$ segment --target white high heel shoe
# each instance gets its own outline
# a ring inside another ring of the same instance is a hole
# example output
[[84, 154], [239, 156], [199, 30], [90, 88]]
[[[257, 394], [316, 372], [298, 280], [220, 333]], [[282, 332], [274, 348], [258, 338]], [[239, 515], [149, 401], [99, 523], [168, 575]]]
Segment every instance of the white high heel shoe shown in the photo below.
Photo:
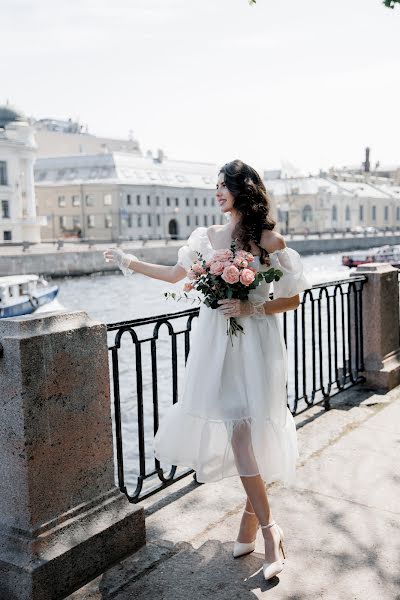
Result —
[[284, 537], [282, 529], [274, 521], [268, 525], [261, 526], [261, 529], [270, 528], [275, 524], [279, 532], [280, 537], [279, 544], [279, 549], [283, 555], [283, 560], [279, 559], [271, 563], [265, 561], [263, 564], [263, 574], [265, 579], [268, 580], [282, 571], [284, 564], [285, 554], [283, 546]]
[[[246, 543], [238, 542], [237, 540], [234, 542], [233, 557], [236, 558], [250, 553], [254, 551], [255, 547], [255, 538], [252, 542]], [[253, 515], [256, 513], [248, 511], [244, 508], [244, 512], [248, 514]]]

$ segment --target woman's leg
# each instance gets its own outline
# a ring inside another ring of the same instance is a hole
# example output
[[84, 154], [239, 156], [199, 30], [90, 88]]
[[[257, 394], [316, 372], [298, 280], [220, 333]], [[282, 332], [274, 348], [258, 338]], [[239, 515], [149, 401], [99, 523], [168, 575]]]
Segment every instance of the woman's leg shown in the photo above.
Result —
[[[261, 525], [267, 525], [273, 521], [272, 515], [264, 482], [260, 475], [246, 477], [241, 475], [241, 480], [247, 495], [247, 497], [253, 507], [257, 517]], [[262, 529], [265, 545], [265, 560], [268, 562], [273, 562], [280, 559], [279, 550], [279, 541], [280, 537], [276, 527]]]
[[[267, 525], [273, 521], [272, 515], [264, 482], [260, 474], [252, 446], [251, 435], [251, 422], [244, 421], [237, 424], [233, 430], [231, 440], [232, 448], [236, 465], [247, 496], [246, 509], [255, 513], [255, 516], [243, 514], [239, 534], [238, 541], [245, 542], [249, 542], [254, 539], [258, 526], [258, 522], [262, 525]], [[279, 534], [276, 527], [262, 529], [265, 542], [265, 561], [272, 562], [279, 559]]]

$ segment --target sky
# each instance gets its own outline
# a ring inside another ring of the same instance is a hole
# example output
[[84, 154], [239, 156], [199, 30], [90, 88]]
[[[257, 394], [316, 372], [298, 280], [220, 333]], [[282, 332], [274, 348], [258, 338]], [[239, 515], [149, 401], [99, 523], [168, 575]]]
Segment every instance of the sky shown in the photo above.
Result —
[[1, 54], [0, 103], [8, 101], [35, 118], [79, 119], [93, 134], [126, 138], [131, 130], [144, 152], [161, 148], [170, 159], [210, 162], [220, 165], [239, 157], [261, 172], [288, 164], [306, 174], [331, 167], [361, 164], [366, 146], [371, 147], [371, 164], [400, 164], [400, 6], [393, 10], [384, 7], [381, 0], [258, 0], [254, 8], [245, 0], [2, 0], [0, 7]]

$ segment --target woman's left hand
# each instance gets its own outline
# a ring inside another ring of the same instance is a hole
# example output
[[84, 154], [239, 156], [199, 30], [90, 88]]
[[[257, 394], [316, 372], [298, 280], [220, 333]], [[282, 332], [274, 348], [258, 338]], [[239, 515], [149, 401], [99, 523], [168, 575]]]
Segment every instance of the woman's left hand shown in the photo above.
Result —
[[243, 301], [239, 299], [222, 299], [217, 301], [219, 305], [218, 310], [227, 318], [234, 317], [251, 316], [254, 312], [254, 308], [252, 304], [247, 301]]

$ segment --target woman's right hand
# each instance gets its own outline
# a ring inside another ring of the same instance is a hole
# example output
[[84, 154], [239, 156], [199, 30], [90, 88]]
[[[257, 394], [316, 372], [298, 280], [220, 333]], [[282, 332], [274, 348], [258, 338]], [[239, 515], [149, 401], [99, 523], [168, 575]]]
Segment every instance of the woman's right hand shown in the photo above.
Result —
[[132, 260], [138, 260], [136, 256], [127, 254], [123, 252], [120, 248], [108, 248], [103, 254], [105, 261], [117, 264], [118, 268], [128, 268]]

